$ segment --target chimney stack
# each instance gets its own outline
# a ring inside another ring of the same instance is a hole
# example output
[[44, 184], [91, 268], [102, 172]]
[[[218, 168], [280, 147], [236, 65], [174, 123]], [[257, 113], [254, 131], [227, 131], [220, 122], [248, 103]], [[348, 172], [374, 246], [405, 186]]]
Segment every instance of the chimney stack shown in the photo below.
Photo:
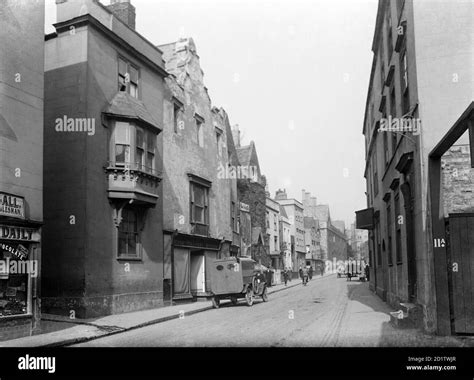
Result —
[[135, 30], [136, 24], [136, 11], [135, 7], [131, 4], [131, 0], [110, 0], [110, 5], [106, 7], [119, 19], [129, 26], [131, 29]]
[[240, 142], [240, 134], [239, 125], [237, 124], [232, 127], [232, 135], [234, 142], [234, 144], [236, 148], [240, 148], [241, 147]]
[[278, 189], [276, 192], [275, 196], [275, 200], [286, 200], [287, 198], [287, 194], [285, 189]]

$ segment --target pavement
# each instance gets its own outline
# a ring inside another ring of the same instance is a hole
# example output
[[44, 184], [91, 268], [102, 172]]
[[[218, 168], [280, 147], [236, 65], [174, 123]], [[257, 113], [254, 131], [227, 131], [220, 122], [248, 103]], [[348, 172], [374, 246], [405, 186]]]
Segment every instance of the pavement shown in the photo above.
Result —
[[[212, 309], [212, 304], [209, 300], [163, 307], [155, 309], [119, 314], [91, 319], [71, 319], [67, 317], [49, 314], [42, 314], [40, 334], [8, 341], [0, 341], [0, 347], [55, 347], [68, 346], [118, 334], [152, 325], [162, 323], [176, 319], [183, 319], [194, 314], [203, 312]], [[269, 295], [290, 289], [297, 286], [301, 286], [301, 280], [294, 279], [286, 285], [282, 284], [273, 286], [268, 288]], [[329, 274], [322, 276], [314, 276], [310, 283], [314, 283], [323, 278], [335, 275]]]

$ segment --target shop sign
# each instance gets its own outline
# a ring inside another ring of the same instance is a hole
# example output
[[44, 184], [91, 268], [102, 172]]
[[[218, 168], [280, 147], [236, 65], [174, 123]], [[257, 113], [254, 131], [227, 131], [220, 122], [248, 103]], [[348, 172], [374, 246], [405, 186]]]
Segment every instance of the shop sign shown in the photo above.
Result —
[[10, 254], [14, 256], [14, 258], [21, 260], [25, 260], [28, 258], [29, 252], [27, 248], [20, 244], [19, 243], [17, 247], [14, 247], [10, 245], [2, 243], [0, 243], [0, 248], [1, 250]]
[[0, 239], [7, 240], [21, 241], [30, 242], [40, 242], [40, 234], [38, 230], [29, 228], [13, 226], [0, 225]]
[[0, 216], [5, 216], [23, 219], [25, 219], [25, 215], [24, 198], [0, 192]]

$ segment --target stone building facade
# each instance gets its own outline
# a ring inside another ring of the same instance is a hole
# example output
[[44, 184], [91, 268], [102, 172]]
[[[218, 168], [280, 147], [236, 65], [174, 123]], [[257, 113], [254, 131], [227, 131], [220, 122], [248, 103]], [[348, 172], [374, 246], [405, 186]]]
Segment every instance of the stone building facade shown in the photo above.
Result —
[[162, 169], [162, 135], [166, 72], [161, 51], [134, 30], [132, 22], [129, 26], [114, 16], [110, 10], [96, 0], [66, 0], [57, 3], [57, 15], [56, 32], [46, 37], [44, 152], [45, 179], [44, 216], [45, 224], [43, 232], [44, 248], [48, 253], [43, 264], [42, 307], [45, 312], [61, 314], [78, 318], [86, 318], [163, 306]]
[[0, 340], [17, 338], [30, 335], [39, 329], [41, 316], [40, 303], [41, 292], [40, 288], [42, 256], [41, 230], [43, 219], [43, 117], [44, 95], [44, 0], [20, 2], [13, 0], [2, 1], [0, 12], [0, 199]]
[[239, 201], [248, 207], [252, 230], [252, 236], [251, 257], [258, 262], [268, 267], [272, 264], [269, 249], [268, 239], [266, 235], [266, 214], [267, 208], [266, 203], [267, 195], [265, 190], [266, 186], [266, 177], [262, 175], [255, 144], [252, 140], [249, 145], [242, 146], [240, 139], [240, 133], [237, 126], [233, 126], [233, 135], [237, 153], [239, 165], [237, 172], [239, 174], [237, 181]]
[[190, 37], [173, 43], [159, 46], [162, 51], [167, 70], [171, 75], [166, 79], [167, 89], [165, 99], [163, 185], [164, 223], [164, 244], [165, 280], [170, 283], [170, 297], [174, 300], [191, 299], [210, 295], [210, 277], [209, 272], [214, 259], [238, 254], [240, 244], [238, 236], [238, 217], [239, 207], [237, 193], [237, 179], [228, 168], [237, 163], [235, 150], [229, 149], [230, 135], [230, 126], [228, 116], [224, 110], [213, 107], [205, 84], [195, 43]]
[[321, 235], [319, 227], [319, 223], [315, 218], [305, 216], [304, 219], [305, 239], [306, 253], [306, 265], [309, 265], [313, 267], [313, 269], [316, 268], [316, 260], [321, 260], [321, 247], [320, 243]]
[[280, 241], [280, 207], [279, 203], [275, 201], [268, 196], [266, 199], [266, 205], [267, 209], [266, 216], [266, 231], [269, 250], [269, 254], [272, 261], [271, 266], [276, 269], [281, 269], [282, 265], [282, 257], [280, 249], [281, 242]]
[[472, 35], [473, 28], [472, 19], [473, 6], [471, 2], [411, 1], [398, 0], [393, 2], [379, 1], [372, 49], [374, 53], [367, 97], [363, 130], [366, 152], [367, 208], [364, 212], [372, 220], [369, 226], [370, 272], [370, 287], [383, 299], [397, 309], [403, 304], [420, 310], [420, 324], [426, 332], [444, 334], [451, 333], [446, 268], [438, 259], [444, 255], [445, 247], [435, 245], [435, 238], [446, 239], [445, 232], [437, 231], [433, 237], [430, 193], [430, 153], [471, 103], [473, 98], [472, 54], [473, 46], [469, 38], [459, 38], [460, 35]]
[[291, 225], [290, 221], [286, 213], [285, 208], [280, 205], [279, 221], [280, 241], [280, 250], [283, 263], [282, 264], [282, 269], [293, 270], [292, 253]]
[[305, 231], [304, 224], [304, 209], [302, 203], [295, 199], [289, 199], [285, 190], [280, 189], [276, 192], [275, 199], [284, 209], [287, 215], [291, 225], [291, 236], [293, 236], [294, 246], [292, 261], [293, 263], [293, 271], [298, 271], [299, 268], [305, 265], [306, 261]]

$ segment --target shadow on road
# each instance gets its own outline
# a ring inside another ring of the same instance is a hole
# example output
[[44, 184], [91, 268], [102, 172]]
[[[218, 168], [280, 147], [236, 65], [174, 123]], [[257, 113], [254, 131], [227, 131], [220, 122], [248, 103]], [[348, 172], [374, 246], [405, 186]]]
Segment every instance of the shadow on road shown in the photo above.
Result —
[[349, 300], [359, 302], [369, 307], [376, 312], [381, 312], [387, 314], [389, 317], [389, 312], [393, 311], [389, 306], [382, 301], [379, 297], [369, 290], [369, 284], [366, 282], [347, 282], [348, 292], [348, 296]]

